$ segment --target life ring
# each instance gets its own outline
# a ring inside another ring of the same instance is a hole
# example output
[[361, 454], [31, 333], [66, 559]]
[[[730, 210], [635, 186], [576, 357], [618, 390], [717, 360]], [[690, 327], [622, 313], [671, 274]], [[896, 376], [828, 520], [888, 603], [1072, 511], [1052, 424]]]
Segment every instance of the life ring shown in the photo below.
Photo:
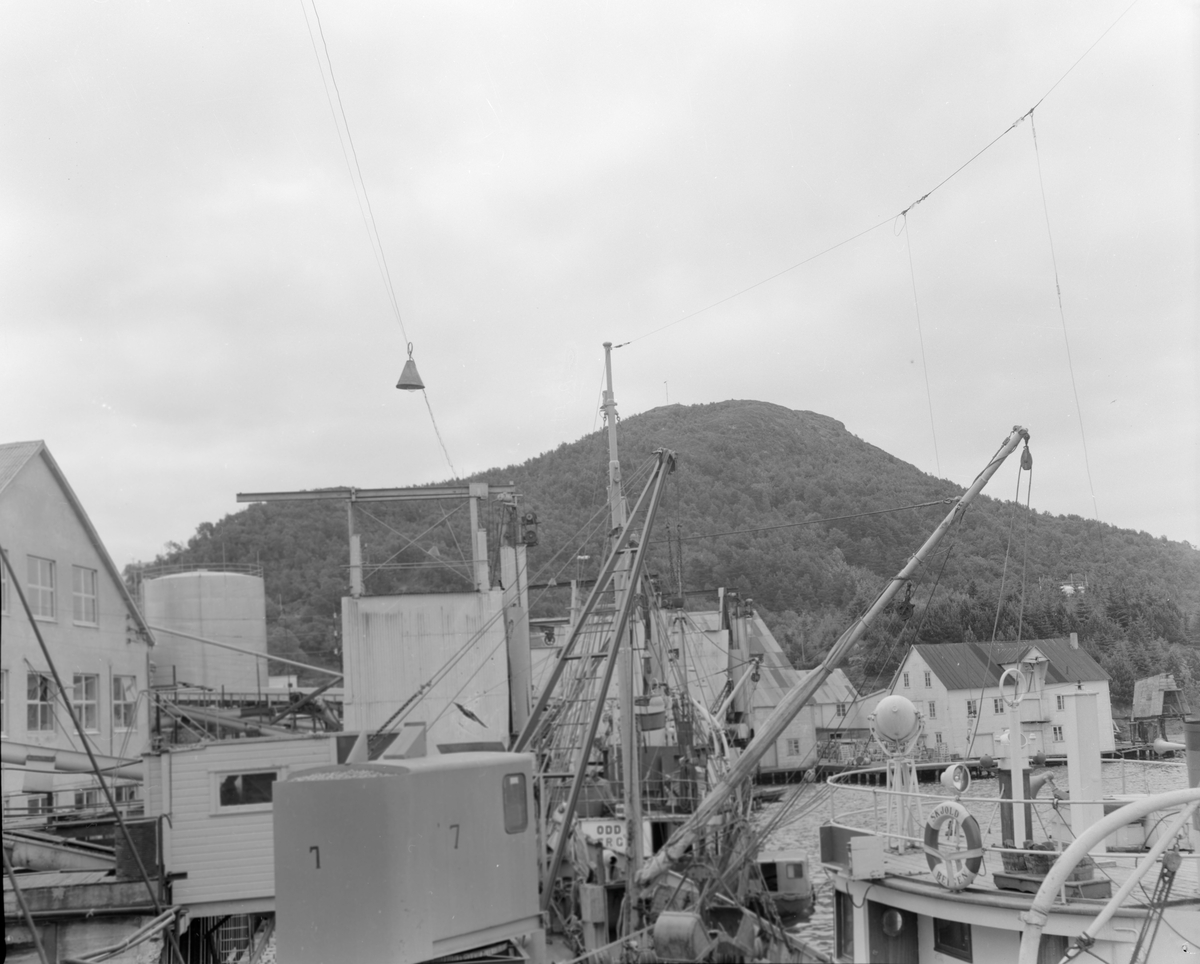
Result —
[[[978, 874], [982, 861], [982, 840], [978, 822], [962, 804], [953, 799], [938, 804], [930, 813], [925, 828], [924, 847], [929, 867], [938, 883], [951, 891], [959, 891], [970, 885]], [[955, 821], [966, 838], [967, 846], [966, 850], [943, 853], [938, 846], [941, 827], [949, 821]]]

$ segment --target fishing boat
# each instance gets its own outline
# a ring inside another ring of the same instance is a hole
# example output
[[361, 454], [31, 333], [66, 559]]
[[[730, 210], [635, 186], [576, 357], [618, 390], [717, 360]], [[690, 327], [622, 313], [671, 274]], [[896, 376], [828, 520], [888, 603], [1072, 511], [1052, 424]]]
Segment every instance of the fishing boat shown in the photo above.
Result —
[[810, 865], [807, 851], [793, 850], [763, 850], [758, 857], [758, 869], [767, 892], [782, 922], [788, 926], [808, 920], [812, 916], [815, 898]]
[[[1082, 688], [1067, 701], [1068, 792], [1038, 800], [1021, 740], [1011, 740], [999, 797], [969, 795], [969, 766], [953, 763], [943, 775], [943, 793], [919, 792], [908, 776], [914, 739], [923, 729], [919, 712], [904, 696], [894, 695], [881, 702], [875, 723], [879, 740], [890, 750], [888, 786], [868, 789], [853, 782], [861, 773], [831, 777], [833, 816], [821, 830], [821, 863], [833, 882], [836, 961], [897, 961], [903, 964], [950, 960], [1034, 964], [1071, 960], [1083, 954], [1108, 962], [1194, 960], [1200, 949], [1200, 902], [1196, 813], [1200, 803], [1200, 722], [1188, 722], [1188, 786], [1173, 791], [1139, 795], [1104, 794], [1101, 784], [1095, 694]], [[1019, 720], [1024, 685], [1021, 668], [1014, 668], [1009, 710]]]

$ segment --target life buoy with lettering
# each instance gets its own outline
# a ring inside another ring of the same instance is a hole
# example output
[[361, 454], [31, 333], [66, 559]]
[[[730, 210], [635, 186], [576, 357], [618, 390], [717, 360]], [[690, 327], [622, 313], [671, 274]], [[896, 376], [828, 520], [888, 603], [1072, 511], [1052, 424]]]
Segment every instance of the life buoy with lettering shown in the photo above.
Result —
[[[930, 812], [925, 829], [924, 846], [929, 867], [938, 883], [951, 891], [959, 891], [970, 885], [978, 874], [982, 861], [982, 840], [978, 822], [962, 804], [954, 800], [948, 800], [939, 804]], [[940, 832], [943, 825], [951, 821], [955, 822], [966, 838], [967, 849], [945, 853], [939, 849]]]

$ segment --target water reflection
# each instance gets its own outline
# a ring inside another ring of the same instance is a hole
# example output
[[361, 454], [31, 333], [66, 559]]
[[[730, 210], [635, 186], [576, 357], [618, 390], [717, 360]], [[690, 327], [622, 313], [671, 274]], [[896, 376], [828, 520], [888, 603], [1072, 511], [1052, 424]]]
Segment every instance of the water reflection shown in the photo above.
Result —
[[[838, 792], [832, 795], [826, 785], [811, 785], [804, 787], [791, 812], [766, 840], [765, 848], [805, 850], [809, 853], [816, 899], [813, 916], [808, 922], [794, 926], [791, 931], [831, 956], [833, 952], [833, 885], [828, 879], [823, 880], [819, 862], [818, 828], [831, 819], [831, 805], [841, 810], [863, 806], [864, 794]], [[1149, 794], [1184, 788], [1187, 784], [1186, 768], [1182, 762], [1114, 761], [1105, 763], [1102, 768], [1102, 779], [1105, 796], [1117, 794]], [[996, 778], [974, 780], [963, 798], [995, 798], [1001, 794]], [[766, 826], [785, 804], [781, 802], [764, 806], [757, 816], [758, 826]], [[1067, 767], [1049, 767], [1049, 771], [1060, 789], [1066, 790], [1069, 784]], [[939, 782], [920, 786], [922, 793], [952, 796]], [[987, 805], [986, 811], [976, 814], [982, 825], [987, 823], [995, 806]], [[1042, 796], [1048, 798], [1050, 793], [1043, 789]]]

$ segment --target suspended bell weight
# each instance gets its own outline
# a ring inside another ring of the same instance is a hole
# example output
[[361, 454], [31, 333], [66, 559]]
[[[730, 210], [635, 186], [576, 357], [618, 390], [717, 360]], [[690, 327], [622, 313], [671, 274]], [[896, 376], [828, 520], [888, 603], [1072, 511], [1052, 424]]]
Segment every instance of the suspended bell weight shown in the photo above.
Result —
[[407, 345], [408, 357], [396, 386], [397, 389], [408, 391], [424, 390], [425, 386], [419, 375], [414, 361], [412, 357], [413, 346], [411, 342]]

